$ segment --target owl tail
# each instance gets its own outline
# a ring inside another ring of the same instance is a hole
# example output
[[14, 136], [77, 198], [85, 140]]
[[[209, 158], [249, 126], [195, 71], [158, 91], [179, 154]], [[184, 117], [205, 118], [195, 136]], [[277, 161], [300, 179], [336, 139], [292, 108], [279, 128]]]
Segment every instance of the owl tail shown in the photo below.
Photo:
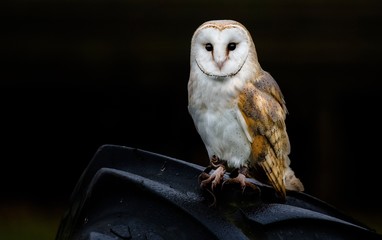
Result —
[[285, 185], [286, 189], [296, 191], [304, 191], [304, 187], [302, 183], [295, 175], [293, 170], [288, 166], [286, 169], [284, 177], [285, 181]]

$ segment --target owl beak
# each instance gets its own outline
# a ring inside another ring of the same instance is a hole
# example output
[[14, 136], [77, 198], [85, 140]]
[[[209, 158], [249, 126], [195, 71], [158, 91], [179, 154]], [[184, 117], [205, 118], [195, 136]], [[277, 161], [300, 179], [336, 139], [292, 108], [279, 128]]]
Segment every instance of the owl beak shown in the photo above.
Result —
[[221, 62], [217, 62], [217, 65], [219, 69], [220, 71], [222, 67], [223, 66], [225, 61], [219, 61]]
[[219, 59], [218, 59], [215, 61], [217, 66], [218, 66], [219, 70], [221, 70], [226, 60], [226, 58], [221, 58]]

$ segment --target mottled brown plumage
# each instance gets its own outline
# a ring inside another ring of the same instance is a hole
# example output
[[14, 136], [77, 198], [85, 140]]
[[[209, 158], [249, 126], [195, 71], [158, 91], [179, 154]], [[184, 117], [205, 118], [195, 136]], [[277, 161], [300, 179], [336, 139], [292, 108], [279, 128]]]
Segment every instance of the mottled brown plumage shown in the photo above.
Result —
[[[268, 72], [261, 71], [257, 79], [246, 84], [239, 96], [238, 106], [245, 120], [247, 127], [246, 131], [249, 133], [252, 139], [251, 154], [249, 158], [248, 167], [249, 168], [248, 175], [258, 179], [265, 174], [268, 178], [260, 180], [265, 181], [273, 186], [281, 197], [285, 199], [285, 194], [284, 173], [290, 162], [288, 156], [290, 152], [290, 145], [288, 136], [286, 130], [285, 120], [287, 112], [284, 99], [278, 85]], [[302, 184], [296, 184], [300, 186], [297, 190], [303, 191]]]

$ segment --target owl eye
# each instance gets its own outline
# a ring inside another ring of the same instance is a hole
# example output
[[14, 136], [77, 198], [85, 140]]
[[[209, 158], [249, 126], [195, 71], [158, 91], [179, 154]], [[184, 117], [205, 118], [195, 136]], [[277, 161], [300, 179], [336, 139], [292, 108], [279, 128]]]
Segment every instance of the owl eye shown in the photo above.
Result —
[[213, 49], [213, 45], [211, 43], [207, 43], [205, 46], [205, 49], [208, 51], [212, 51]]
[[229, 43], [227, 47], [228, 50], [231, 51], [232, 51], [236, 49], [236, 43]]

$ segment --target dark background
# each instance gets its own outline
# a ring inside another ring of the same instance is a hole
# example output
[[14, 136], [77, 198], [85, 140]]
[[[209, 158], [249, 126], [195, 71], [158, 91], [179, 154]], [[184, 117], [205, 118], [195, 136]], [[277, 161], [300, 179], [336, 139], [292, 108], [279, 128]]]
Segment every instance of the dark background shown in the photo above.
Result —
[[381, 134], [380, 120], [381, 86], [380, 68], [382, 49], [382, 2], [378, 0], [347, 1], [343, 0], [311, 1], [202, 1], [53, 1], [17, 1], [0, 2], [0, 69], [1, 154], [0, 235], [10, 239], [52, 239], [71, 193], [80, 175], [98, 148], [104, 144], [115, 144], [144, 149], [202, 165], [207, 165], [207, 154], [187, 111], [187, 89], [190, 42], [194, 30], [205, 21], [215, 19], [234, 19], [244, 24], [253, 35], [260, 63], [265, 70], [269, 71], [280, 85], [288, 106], [287, 126], [292, 148], [292, 167], [305, 186], [306, 192], [323, 200], [382, 232], [382, 212], [380, 188]]

